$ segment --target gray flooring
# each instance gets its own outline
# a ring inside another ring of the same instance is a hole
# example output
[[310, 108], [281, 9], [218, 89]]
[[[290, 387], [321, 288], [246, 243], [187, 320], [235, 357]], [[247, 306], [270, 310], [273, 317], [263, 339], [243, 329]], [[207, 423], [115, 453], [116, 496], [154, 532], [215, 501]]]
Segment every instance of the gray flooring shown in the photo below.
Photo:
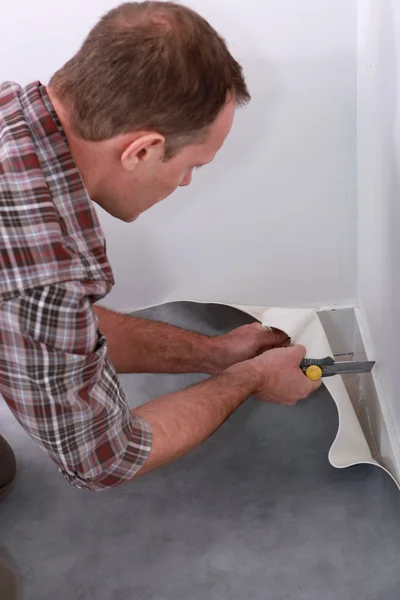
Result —
[[[326, 455], [337, 430], [337, 412], [331, 397], [322, 392], [292, 408], [265, 405], [250, 398], [212, 438], [185, 458], [134, 483], [97, 494], [71, 488], [44, 455], [13, 420], [5, 404], [0, 401], [0, 430], [14, 446], [19, 464], [19, 481], [13, 493], [0, 506], [0, 551], [12, 558], [21, 574], [23, 600], [396, 600], [400, 599], [400, 497], [391, 479], [376, 467], [362, 466], [340, 471], [330, 467]], [[183, 304], [149, 310], [144, 314], [208, 333], [219, 333], [246, 322], [246, 317], [227, 307]], [[200, 376], [143, 376], [123, 376], [123, 383], [132, 406], [158, 394], [183, 387]]]

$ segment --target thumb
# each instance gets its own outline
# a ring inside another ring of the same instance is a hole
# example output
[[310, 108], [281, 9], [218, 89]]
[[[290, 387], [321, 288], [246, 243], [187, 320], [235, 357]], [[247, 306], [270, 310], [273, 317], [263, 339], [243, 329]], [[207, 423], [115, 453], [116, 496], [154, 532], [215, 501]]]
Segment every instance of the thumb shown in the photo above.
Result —
[[302, 361], [306, 354], [306, 348], [302, 345], [295, 345], [288, 348], [287, 347], [286, 351], [291, 353], [290, 357], [291, 357], [296, 365], [300, 365], [301, 361]]

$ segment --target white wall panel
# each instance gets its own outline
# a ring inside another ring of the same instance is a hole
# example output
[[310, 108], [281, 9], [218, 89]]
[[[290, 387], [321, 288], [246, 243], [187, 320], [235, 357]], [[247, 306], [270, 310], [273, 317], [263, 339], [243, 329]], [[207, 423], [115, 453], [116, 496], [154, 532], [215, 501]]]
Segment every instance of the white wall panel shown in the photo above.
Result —
[[[253, 98], [251, 105], [238, 114], [233, 133], [214, 164], [197, 173], [191, 186], [181, 190], [132, 224], [121, 223], [100, 211], [117, 284], [109, 299], [109, 305], [121, 309], [130, 309], [174, 299], [210, 300], [244, 304], [308, 307], [356, 302], [356, 0], [188, 0], [188, 4], [205, 16], [226, 38], [233, 53], [242, 62]], [[36, 78], [46, 83], [53, 72], [75, 52], [89, 29], [103, 12], [118, 3], [108, 0], [56, 2], [47, 0], [4, 3], [1, 10], [0, 60], [0, 79], [10, 79], [25, 83]]]

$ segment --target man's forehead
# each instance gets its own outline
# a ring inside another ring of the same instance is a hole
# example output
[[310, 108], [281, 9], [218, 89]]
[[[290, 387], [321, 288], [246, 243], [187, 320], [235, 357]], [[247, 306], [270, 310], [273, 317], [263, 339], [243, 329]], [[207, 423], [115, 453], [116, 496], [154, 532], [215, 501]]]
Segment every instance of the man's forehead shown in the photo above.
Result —
[[221, 148], [232, 127], [235, 113], [236, 103], [232, 100], [226, 104], [214, 122], [210, 127], [205, 138], [202, 143], [198, 145], [197, 149], [200, 153], [208, 155], [217, 153], [216, 152]]
[[217, 118], [211, 126], [208, 133], [205, 143], [208, 143], [218, 149], [223, 144], [232, 127], [235, 113], [236, 103], [234, 99], [232, 99], [226, 103]]

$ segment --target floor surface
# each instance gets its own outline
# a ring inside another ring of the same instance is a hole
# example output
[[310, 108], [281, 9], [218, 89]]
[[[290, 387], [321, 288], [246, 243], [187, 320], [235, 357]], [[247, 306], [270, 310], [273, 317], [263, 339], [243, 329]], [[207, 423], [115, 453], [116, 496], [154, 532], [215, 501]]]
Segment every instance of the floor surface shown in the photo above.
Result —
[[[212, 438], [184, 459], [132, 483], [107, 492], [93, 493], [69, 487], [48, 458], [33, 443], [14, 420], [4, 402], [0, 401], [0, 430], [13, 445], [19, 462], [19, 476], [15, 490], [0, 506], [0, 552], [12, 558], [21, 574], [23, 600], [400, 600], [400, 496], [392, 480], [378, 468], [362, 466], [340, 471], [331, 467], [326, 456], [337, 431], [336, 407], [328, 394], [321, 392], [292, 408], [262, 404], [250, 398]], [[213, 335], [247, 322], [247, 317], [227, 307], [181, 304], [149, 310], [144, 314]], [[123, 382], [131, 406], [200, 379], [202, 376], [140, 376], [123, 376]]]

